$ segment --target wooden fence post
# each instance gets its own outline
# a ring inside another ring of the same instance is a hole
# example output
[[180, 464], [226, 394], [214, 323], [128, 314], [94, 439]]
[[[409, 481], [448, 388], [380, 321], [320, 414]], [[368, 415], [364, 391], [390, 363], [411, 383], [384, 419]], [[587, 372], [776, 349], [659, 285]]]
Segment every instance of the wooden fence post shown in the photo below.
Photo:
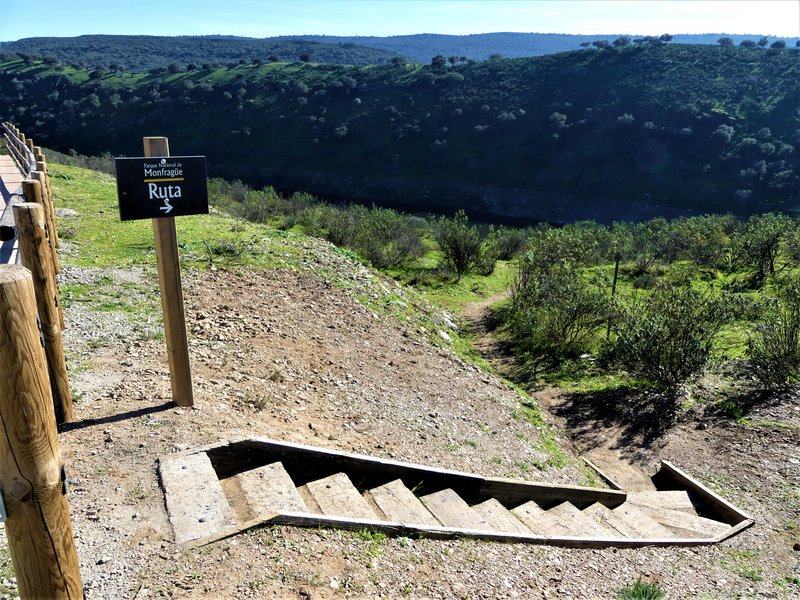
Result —
[[13, 207], [14, 215], [18, 233], [19, 247], [23, 266], [31, 270], [36, 298], [39, 318], [50, 377], [56, 419], [57, 423], [71, 422], [73, 418], [73, 408], [61, 336], [61, 324], [59, 310], [59, 296], [51, 261], [51, 251], [47, 241], [44, 226], [44, 209], [39, 203], [24, 203]]
[[[153, 225], [163, 313], [173, 400], [179, 406], [193, 406], [193, 394], [181, 280], [175, 219], [170, 217], [152, 219]], [[143, 140], [145, 157], [169, 157], [168, 139], [164, 137], [145, 137]]]
[[5, 265], [0, 268], [0, 362], [3, 366], [3, 375], [0, 379], [0, 420], [3, 426], [0, 432], [0, 486], [7, 516], [5, 524], [9, 547], [21, 598], [79, 599], [84, 597], [64, 487], [65, 473], [62, 464], [45, 359], [36, 322], [36, 302], [30, 272], [20, 265]]
[[48, 201], [45, 191], [44, 178], [44, 174], [39, 171], [33, 171], [30, 175], [30, 179], [23, 182], [23, 194], [27, 202], [34, 202], [42, 205], [45, 213], [44, 215], [48, 236], [48, 242], [52, 251], [52, 259], [54, 271], [56, 274], [60, 273], [60, 262], [56, 251], [56, 247], [54, 232], [54, 218], [52, 206]]
[[55, 205], [49, 175], [47, 169], [46, 161], [36, 161], [34, 170], [32, 174], [37, 173], [41, 173], [41, 175], [35, 175], [39, 180], [42, 186], [42, 195], [47, 204], [51, 228], [51, 234], [55, 248], [60, 248], [60, 240], [58, 236], [55, 212]]

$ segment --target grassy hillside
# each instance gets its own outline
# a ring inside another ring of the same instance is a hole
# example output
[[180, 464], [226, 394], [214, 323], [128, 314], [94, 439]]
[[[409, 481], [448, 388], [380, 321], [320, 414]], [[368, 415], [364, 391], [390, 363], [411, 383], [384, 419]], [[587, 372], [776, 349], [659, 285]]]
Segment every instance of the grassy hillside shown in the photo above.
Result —
[[325, 43], [321, 41], [262, 39], [228, 36], [182, 36], [176, 37], [132, 35], [85, 35], [76, 37], [47, 37], [27, 38], [11, 42], [0, 42], [0, 52], [24, 53], [55, 58], [63, 63], [90, 68], [115, 66], [129, 71], [140, 72], [176, 64], [185, 67], [190, 64], [201, 65], [205, 63], [221, 65], [242, 60], [249, 63], [254, 59], [265, 61], [274, 60], [292, 61], [307, 53], [315, 62], [349, 64], [381, 64], [390, 62], [397, 55], [391, 51], [360, 46], [350, 43]]
[[0, 63], [0, 117], [11, 120], [42, 143], [63, 151], [73, 148], [84, 154], [139, 155], [142, 135], [169, 135], [174, 153], [208, 155], [211, 174], [332, 196], [391, 202], [416, 210], [466, 208], [489, 215], [556, 220], [636, 218], [639, 213], [733, 212], [743, 214], [769, 210], [796, 211], [800, 186], [800, 51], [753, 48], [646, 44], [622, 49], [587, 50], [527, 59], [493, 60], [475, 64], [337, 66], [308, 63], [276, 63], [156, 75], [91, 72], [18, 59]]

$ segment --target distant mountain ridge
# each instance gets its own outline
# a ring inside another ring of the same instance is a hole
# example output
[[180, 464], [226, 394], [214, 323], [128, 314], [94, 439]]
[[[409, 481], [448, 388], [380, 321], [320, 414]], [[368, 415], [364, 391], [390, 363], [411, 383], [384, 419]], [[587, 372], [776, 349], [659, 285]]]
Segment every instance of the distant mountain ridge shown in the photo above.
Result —
[[312, 40], [266, 38], [262, 39], [231, 36], [180, 36], [176, 37], [135, 35], [85, 35], [76, 37], [47, 37], [27, 38], [11, 42], [0, 42], [0, 52], [13, 53], [19, 52], [54, 57], [63, 63], [79, 65], [90, 68], [120, 66], [129, 71], [140, 72], [174, 63], [184, 67], [190, 64], [201, 65], [205, 63], [223, 65], [231, 62], [261, 60], [296, 61], [306, 54], [308, 59], [320, 63], [352, 64], [356, 65], [389, 63], [397, 54], [383, 49], [362, 47], [349, 42], [328, 43]]
[[[579, 35], [571, 34], [498, 32], [494, 33], [463, 35], [420, 34], [383, 37], [367, 36], [333, 36], [317, 35], [281, 36], [274, 39], [315, 41], [327, 43], [350, 43], [397, 53], [416, 62], [427, 63], [436, 55], [465, 57], [477, 60], [485, 60], [493, 54], [500, 54], [507, 59], [556, 53], [579, 49], [581, 44], [601, 40], [612, 42], [623, 35], [628, 35], [633, 39], [641, 36], [630, 34]], [[716, 45], [721, 37], [730, 37], [736, 46], [743, 40], [757, 41], [762, 37], [759, 33], [750, 35], [709, 33], [705, 34], [673, 34], [672, 43]], [[783, 39], [787, 46], [793, 46], [800, 38], [781, 38], [768, 36], [769, 43]]]
[[[87, 35], [75, 37], [51, 37], [29, 38], [0, 43], [0, 53], [21, 53], [53, 57], [64, 63], [88, 68], [116, 66], [128, 71], [142, 72], [175, 64], [183, 68], [190, 64], [198, 66], [207, 63], [220, 66], [243, 61], [297, 61], [303, 56], [312, 62], [356, 65], [385, 64], [402, 57], [413, 62], [428, 64], [434, 56], [457, 57], [480, 61], [499, 54], [506, 59], [546, 55], [580, 49], [581, 45], [603, 40], [611, 43], [623, 34], [594, 35], [500, 32], [496, 33], [463, 35], [421, 34], [382, 37], [306, 35], [253, 38], [224, 35], [200, 36]], [[672, 43], [715, 45], [721, 37], [730, 37], [736, 46], [743, 40], [759, 41], [762, 35], [714, 34], [677, 34], [672, 37]], [[800, 38], [784, 38], [768, 37], [770, 44], [782, 38], [791, 49]]]

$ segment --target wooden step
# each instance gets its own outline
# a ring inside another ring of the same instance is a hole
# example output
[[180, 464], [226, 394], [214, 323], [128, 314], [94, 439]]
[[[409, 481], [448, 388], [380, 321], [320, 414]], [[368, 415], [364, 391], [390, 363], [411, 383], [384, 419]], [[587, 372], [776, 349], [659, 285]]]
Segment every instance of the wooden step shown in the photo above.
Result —
[[280, 462], [276, 462], [258, 468], [240, 473], [234, 477], [238, 482], [246, 501], [249, 506], [254, 518], [266, 517], [273, 513], [304, 513], [308, 510], [292, 480]]
[[544, 533], [541, 528], [537, 526], [538, 519], [547, 513], [536, 502], [532, 501], [527, 502], [510, 510], [513, 515], [522, 521], [533, 533], [540, 534]]
[[674, 533], [677, 537], [700, 538], [704, 539], [713, 538], [726, 533], [731, 529], [730, 525], [677, 510], [641, 508], [642, 512], [646, 513], [653, 519]]
[[569, 502], [564, 502], [546, 511], [549, 517], [555, 519], [559, 526], [566, 531], [566, 535], [577, 537], [583, 537], [595, 539], [617, 538], [618, 534], [615, 530], [606, 527], [596, 521]]
[[[357, 519], [377, 520], [377, 516], [361, 495], [345, 473], [338, 473], [325, 478], [308, 483], [297, 490], [310, 510], [329, 516], [339, 516]], [[312, 501], [308, 501], [309, 496]]]
[[619, 537], [628, 538], [636, 538], [640, 537], [640, 532], [629, 524], [624, 518], [607, 507], [600, 503], [594, 503], [582, 511], [584, 515], [588, 516], [608, 529], [613, 530]]
[[432, 526], [439, 526], [439, 522], [424, 505], [403, 483], [399, 478], [369, 491], [364, 494], [368, 502], [374, 504], [373, 509], [379, 517], [383, 516], [387, 520], [407, 524], [418, 524]]
[[512, 533], [526, 534], [530, 535], [532, 532], [521, 520], [508, 510], [498, 501], [494, 498], [490, 498], [484, 502], [472, 506], [471, 508], [488, 523], [491, 529], [497, 531]]
[[667, 491], [655, 491], [633, 492], [628, 494], [627, 501], [640, 508], [677, 510], [696, 515], [697, 511], [686, 490], [671, 490]]
[[446, 527], [488, 530], [492, 527], [459, 496], [452, 490], [448, 488], [419, 498], [427, 509]]
[[611, 510], [622, 519], [639, 534], [633, 537], [645, 539], [668, 539], [676, 537], [671, 531], [659, 523], [641, 509], [627, 502]]
[[535, 503], [531, 501], [512, 510], [512, 513], [519, 517], [532, 532], [539, 535], [552, 536], [573, 536], [578, 535], [567, 524], [568, 518], [559, 516], [558, 512], [551, 514], [552, 509], [545, 511]]
[[221, 486], [220, 482], [208, 456], [205, 451], [173, 458], [163, 459], [160, 463], [160, 470], [170, 522], [174, 530], [176, 543], [181, 544], [215, 534], [222, 530], [236, 526], [234, 515]]

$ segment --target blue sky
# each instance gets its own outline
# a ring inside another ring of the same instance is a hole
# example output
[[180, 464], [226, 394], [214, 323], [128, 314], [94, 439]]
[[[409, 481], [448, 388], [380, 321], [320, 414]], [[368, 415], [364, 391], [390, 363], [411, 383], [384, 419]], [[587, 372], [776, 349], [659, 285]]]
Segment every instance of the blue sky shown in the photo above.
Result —
[[6, 41], [35, 36], [72, 36], [86, 34], [202, 35], [219, 34], [257, 37], [306, 34], [353, 35], [394, 35], [420, 33], [466, 34], [505, 31], [600, 34], [721, 33], [760, 34], [787, 37], [800, 36], [800, 0], [496, 0], [62, 0], [0, 0], [0, 40]]

